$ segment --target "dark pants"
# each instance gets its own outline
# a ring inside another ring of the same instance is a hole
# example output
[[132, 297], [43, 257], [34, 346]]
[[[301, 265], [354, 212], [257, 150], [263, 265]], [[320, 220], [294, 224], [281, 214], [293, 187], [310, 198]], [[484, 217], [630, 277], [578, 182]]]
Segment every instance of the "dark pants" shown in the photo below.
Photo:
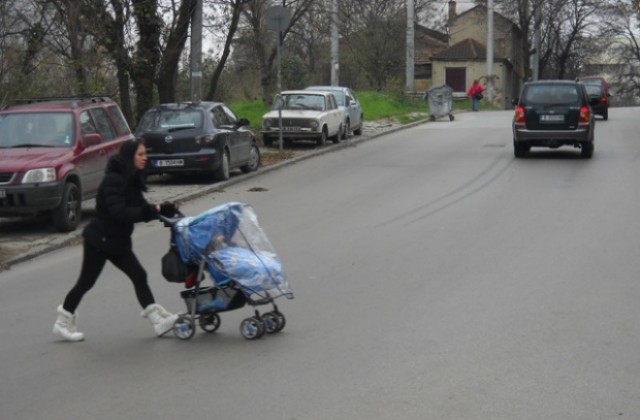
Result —
[[67, 295], [63, 304], [63, 308], [69, 312], [74, 313], [84, 295], [93, 287], [104, 267], [107, 260], [110, 261], [130, 278], [134, 286], [136, 296], [143, 309], [149, 305], [155, 303], [154, 298], [147, 281], [147, 274], [135, 255], [131, 250], [121, 254], [115, 255], [106, 255], [98, 249], [85, 243], [84, 248], [83, 261], [81, 271], [77, 282]]

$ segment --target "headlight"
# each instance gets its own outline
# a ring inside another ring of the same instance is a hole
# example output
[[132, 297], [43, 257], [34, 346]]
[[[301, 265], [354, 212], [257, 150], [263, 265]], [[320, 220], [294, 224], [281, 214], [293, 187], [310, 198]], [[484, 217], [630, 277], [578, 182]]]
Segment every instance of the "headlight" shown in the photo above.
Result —
[[204, 135], [200, 136], [196, 136], [195, 139], [196, 144], [199, 144], [208, 145], [212, 143], [213, 143], [214, 137], [211, 135]]
[[318, 129], [319, 125], [319, 122], [316, 120], [311, 120], [310, 122], [310, 126], [314, 131]]
[[27, 172], [23, 178], [22, 182], [23, 184], [38, 183], [49, 182], [56, 181], [56, 172], [54, 168], [42, 168], [40, 169], [34, 169]]
[[263, 121], [263, 126], [264, 130], [268, 130], [271, 129], [272, 125], [272, 120], [270, 119], [266, 119], [264, 120]]

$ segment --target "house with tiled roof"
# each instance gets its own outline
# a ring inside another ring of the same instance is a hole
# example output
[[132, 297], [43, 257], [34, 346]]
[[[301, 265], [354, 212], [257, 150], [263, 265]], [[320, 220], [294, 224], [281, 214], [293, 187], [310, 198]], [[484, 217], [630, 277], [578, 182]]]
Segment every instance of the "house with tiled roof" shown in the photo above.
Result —
[[[452, 87], [456, 96], [463, 96], [473, 80], [479, 80], [483, 85], [487, 85], [487, 50], [486, 45], [488, 33], [487, 17], [488, 9], [480, 4], [458, 15], [455, 1], [449, 1], [448, 29], [449, 33], [449, 47], [431, 56], [431, 84], [436, 85], [445, 84]], [[511, 99], [517, 96], [525, 75], [523, 53], [521, 46], [522, 33], [517, 25], [499, 13], [494, 12], [493, 39], [493, 80], [494, 88], [492, 93], [493, 103], [506, 109], [511, 107]]]
[[449, 47], [449, 38], [447, 34], [416, 24], [415, 29], [414, 87], [417, 92], [425, 92], [431, 85], [433, 66], [432, 57]]

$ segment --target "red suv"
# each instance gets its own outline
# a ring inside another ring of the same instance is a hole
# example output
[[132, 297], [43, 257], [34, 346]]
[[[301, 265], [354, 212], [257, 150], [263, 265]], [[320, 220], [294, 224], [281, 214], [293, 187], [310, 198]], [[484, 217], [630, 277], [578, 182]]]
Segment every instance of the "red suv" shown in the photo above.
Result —
[[117, 152], [122, 142], [130, 140], [134, 138], [118, 106], [113, 100], [103, 97], [87, 97], [83, 98], [52, 98], [28, 100], [0, 111], [0, 217], [24, 216], [46, 213], [51, 215], [55, 228], [62, 232], [75, 230], [80, 220], [82, 201], [95, 197], [109, 157]]

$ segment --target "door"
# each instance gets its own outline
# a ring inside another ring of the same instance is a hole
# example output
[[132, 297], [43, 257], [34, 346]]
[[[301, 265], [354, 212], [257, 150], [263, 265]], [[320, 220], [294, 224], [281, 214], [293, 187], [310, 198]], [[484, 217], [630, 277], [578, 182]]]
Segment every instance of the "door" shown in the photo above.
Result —
[[466, 93], [467, 90], [466, 85], [466, 67], [447, 67], [445, 70], [445, 84], [451, 87], [454, 92], [461, 92]]

